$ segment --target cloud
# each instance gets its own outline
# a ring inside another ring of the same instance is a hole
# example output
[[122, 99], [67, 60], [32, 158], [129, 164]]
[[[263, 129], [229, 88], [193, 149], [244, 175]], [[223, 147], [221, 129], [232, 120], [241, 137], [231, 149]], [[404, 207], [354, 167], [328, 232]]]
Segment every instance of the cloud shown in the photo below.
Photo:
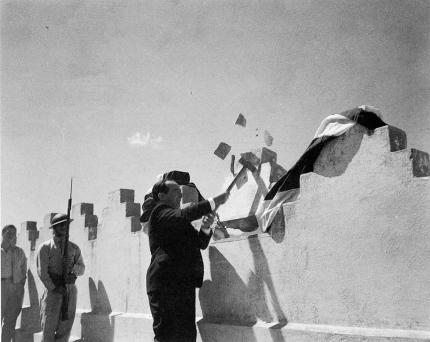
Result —
[[132, 135], [132, 136], [127, 138], [129, 144], [133, 147], [138, 147], [149, 146], [154, 148], [158, 148], [164, 139], [160, 136], [156, 138], [152, 138], [149, 131], [145, 134], [140, 133], [142, 132], [137, 132]]

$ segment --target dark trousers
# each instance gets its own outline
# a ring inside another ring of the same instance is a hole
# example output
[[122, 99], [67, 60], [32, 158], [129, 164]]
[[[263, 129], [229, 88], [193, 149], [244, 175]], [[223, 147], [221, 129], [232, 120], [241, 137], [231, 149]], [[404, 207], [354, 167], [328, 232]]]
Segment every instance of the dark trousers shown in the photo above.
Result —
[[69, 294], [68, 301], [68, 320], [61, 321], [61, 310], [63, 299], [63, 295], [50, 291], [45, 290], [41, 302], [41, 324], [43, 333], [42, 342], [67, 342], [69, 339], [75, 316], [77, 299], [77, 287], [73, 284], [67, 285]]
[[2, 324], [1, 341], [5, 342], [9, 342], [14, 338], [15, 328], [16, 322], [21, 310], [24, 296], [24, 284], [19, 284], [13, 283], [10, 281], [1, 280], [1, 318]]
[[196, 342], [195, 301], [195, 288], [189, 288], [173, 292], [161, 291], [153, 292], [148, 294], [151, 312], [153, 319], [153, 328], [155, 336], [154, 341], [163, 342]]

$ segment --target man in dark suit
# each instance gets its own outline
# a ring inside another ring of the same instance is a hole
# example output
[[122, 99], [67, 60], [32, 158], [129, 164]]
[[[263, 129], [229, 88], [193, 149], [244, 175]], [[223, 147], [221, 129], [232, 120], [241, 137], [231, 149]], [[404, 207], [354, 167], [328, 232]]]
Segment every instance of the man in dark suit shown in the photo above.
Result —
[[[212, 234], [210, 226], [213, 221], [213, 211], [228, 199], [228, 193], [224, 193], [212, 199], [205, 200], [180, 210], [180, 203], [182, 195], [179, 185], [174, 180], [161, 180], [154, 185], [152, 191], [153, 204], [141, 215], [148, 220], [148, 231], [151, 256], [151, 262], [147, 272], [146, 282], [151, 312], [153, 317], [154, 341], [163, 342], [194, 342], [196, 338], [195, 313], [195, 288], [202, 286], [203, 274], [203, 263], [200, 250], [207, 247]], [[193, 221], [204, 217], [202, 226], [198, 232], [190, 223]]]

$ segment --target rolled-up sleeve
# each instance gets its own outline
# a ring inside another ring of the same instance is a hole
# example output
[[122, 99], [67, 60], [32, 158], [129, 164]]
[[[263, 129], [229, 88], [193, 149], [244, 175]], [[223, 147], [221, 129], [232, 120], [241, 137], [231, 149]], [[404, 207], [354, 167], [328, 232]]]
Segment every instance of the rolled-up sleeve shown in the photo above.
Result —
[[36, 263], [38, 275], [45, 287], [50, 291], [54, 289], [56, 287], [52, 281], [48, 273], [49, 253], [48, 248], [49, 250], [49, 246], [43, 245], [42, 245], [39, 250], [37, 254]]
[[78, 246], [74, 258], [73, 272], [76, 276], [80, 276], [84, 274], [85, 270], [85, 266], [81, 251], [80, 250]]

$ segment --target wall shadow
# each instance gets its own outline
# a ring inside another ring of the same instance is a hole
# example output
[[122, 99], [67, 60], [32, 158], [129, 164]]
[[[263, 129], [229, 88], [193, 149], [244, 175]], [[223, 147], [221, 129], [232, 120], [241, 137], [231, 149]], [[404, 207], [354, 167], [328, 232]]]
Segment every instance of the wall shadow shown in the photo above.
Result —
[[109, 314], [112, 312], [112, 308], [103, 282], [99, 280], [98, 283], [98, 288], [97, 297], [98, 305], [100, 312], [100, 313]]
[[[199, 296], [204, 320], [214, 323], [225, 323], [251, 326], [256, 323], [256, 319], [255, 310], [251, 301], [250, 294], [247, 286], [237, 273], [233, 267], [223, 255], [219, 251], [216, 247], [209, 246], [209, 255], [211, 275], [211, 280], [206, 280], [199, 292]], [[228, 279], [228, 283], [224, 280]]]
[[285, 231], [286, 227], [285, 223], [284, 212], [282, 205], [281, 207], [277, 213], [276, 213], [275, 217], [272, 222], [268, 231], [271, 237], [276, 243], [280, 243], [284, 240], [285, 236]]
[[35, 279], [30, 269], [29, 269], [27, 273], [27, 286], [29, 295], [30, 305], [31, 307], [35, 307], [38, 311], [39, 309], [39, 297]]
[[41, 331], [40, 318], [40, 310], [39, 297], [35, 279], [30, 268], [27, 272], [27, 289], [29, 296], [29, 301], [31, 306], [23, 307], [21, 313], [21, 320], [20, 325], [25, 329], [26, 333], [31, 334]]
[[[251, 272], [248, 279], [248, 285], [244, 282], [234, 268], [216, 247], [210, 245], [209, 252], [211, 280], [206, 280], [199, 292], [199, 296], [203, 318], [202, 323], [208, 322], [213, 323], [253, 327], [258, 320], [269, 322], [276, 320], [280, 322], [279, 327], [285, 325], [287, 321], [283, 313], [276, 296], [271, 278], [263, 273], [268, 272], [267, 261], [264, 256], [263, 260], [256, 263], [256, 272]], [[244, 329], [240, 332], [242, 340], [253, 342], [257, 340], [253, 329]], [[275, 307], [276, 317], [271, 314], [266, 298], [264, 288], [265, 283], [268, 287]], [[284, 341], [281, 332], [275, 329], [270, 331], [273, 341], [280, 342]], [[212, 341], [210, 334], [199, 327], [200, 333], [203, 341]], [[261, 248], [252, 241], [253, 256], [262, 253]]]
[[264, 288], [264, 283], [267, 286], [271, 299], [276, 316], [277, 317], [266, 317], [271, 320], [268, 320], [261, 316], [257, 316], [266, 321], [271, 321], [275, 320], [281, 324], [286, 325], [288, 321], [281, 307], [274, 285], [266, 256], [265, 255], [258, 237], [252, 237], [248, 239], [251, 252], [252, 252], [256, 277], [259, 281], [258, 288], [261, 292], [261, 296], [263, 296], [264, 304], [267, 305], [264, 296], [265, 295]]
[[371, 132], [367, 132], [362, 126], [356, 125], [360, 127], [352, 127], [349, 131], [334, 139], [328, 142], [320, 153], [315, 162], [313, 172], [325, 177], [336, 177], [342, 175], [346, 170], [354, 157], [360, 148], [364, 134], [371, 134]]
[[[359, 150], [364, 136], [365, 134], [369, 135], [374, 133], [370, 131], [359, 125], [358, 124], [345, 133], [328, 141], [319, 153], [313, 164], [302, 173], [313, 172], [321, 176], [330, 178], [342, 175], [347, 169], [349, 165]], [[283, 241], [285, 234], [285, 224], [283, 210], [280, 210], [276, 215], [268, 231], [275, 242], [279, 243]], [[286, 202], [287, 204], [290, 200]]]
[[92, 277], [89, 277], [89, 290], [90, 296], [91, 312], [82, 314], [81, 319], [82, 335], [85, 340], [96, 342], [113, 342], [114, 330], [114, 325], [112, 321], [110, 315], [112, 311], [111, 305], [104, 285], [102, 281], [98, 281], [97, 287]]
[[98, 312], [98, 308], [97, 307], [98, 303], [97, 298], [97, 289], [96, 285], [94, 281], [90, 276], [89, 279], [89, 293], [91, 312], [97, 313]]

